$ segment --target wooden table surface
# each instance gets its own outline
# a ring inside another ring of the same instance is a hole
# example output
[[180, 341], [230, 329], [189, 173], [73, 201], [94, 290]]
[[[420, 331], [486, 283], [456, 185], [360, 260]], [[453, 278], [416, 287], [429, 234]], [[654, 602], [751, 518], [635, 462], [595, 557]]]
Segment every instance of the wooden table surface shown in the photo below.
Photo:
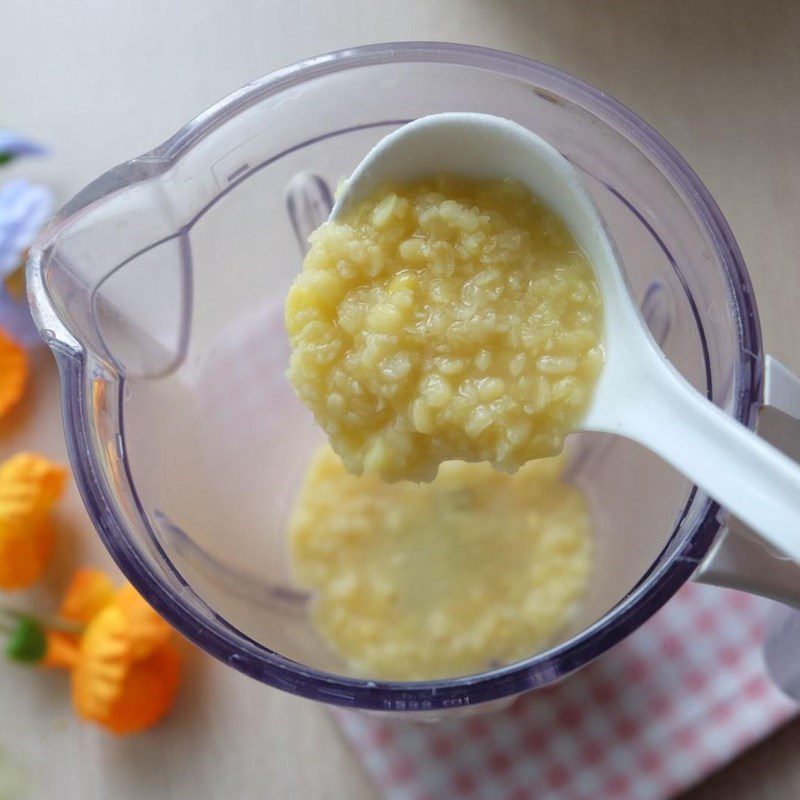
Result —
[[[53, 158], [12, 168], [17, 173], [49, 181], [62, 201], [111, 165], [151, 148], [212, 102], [248, 81], [279, 66], [319, 52], [374, 41], [437, 38], [511, 50], [562, 67], [614, 95], [654, 125], [682, 152], [714, 194], [738, 238], [755, 285], [767, 349], [796, 371], [800, 368], [797, 308], [800, 295], [800, 4], [791, 0], [595, 0], [430, 0], [417, 4], [372, 0], [192, 0], [123, 0], [56, 2], [52, 0], [4, 0], [0, 14], [0, 113], [4, 123], [50, 144]], [[31, 798], [70, 800], [265, 798], [372, 798], [376, 795], [323, 708], [257, 684], [195, 651], [187, 655], [185, 681], [174, 713], [160, 728], [140, 737], [119, 741], [72, 718], [63, 676], [3, 667], [0, 676], [0, 747], [29, 773]], [[735, 797], [753, 800], [786, 800], [800, 796], [800, 721], [787, 727], [685, 796], [694, 800]], [[30, 403], [0, 426], [0, 458], [26, 447], [64, 459], [55, 371], [47, 352], [38, 355]], [[72, 488], [61, 508], [58, 568], [32, 598], [41, 601], [78, 562], [109, 563]]]

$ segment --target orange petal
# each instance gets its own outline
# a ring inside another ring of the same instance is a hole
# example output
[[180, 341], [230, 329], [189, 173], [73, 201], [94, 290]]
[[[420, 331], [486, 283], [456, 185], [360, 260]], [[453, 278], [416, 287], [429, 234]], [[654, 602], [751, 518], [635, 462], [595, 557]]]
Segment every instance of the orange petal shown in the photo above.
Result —
[[117, 593], [114, 598], [114, 606], [120, 609], [124, 614], [128, 625], [127, 632], [131, 646], [132, 657], [137, 661], [146, 658], [170, 639], [173, 631], [169, 624], [162, 619], [130, 584], [125, 584]]
[[179, 680], [179, 656], [174, 644], [168, 643], [154, 652], [147, 658], [134, 664], [131, 668], [121, 692], [108, 713], [100, 722], [116, 734], [136, 733], [156, 723], [170, 708], [175, 696]]
[[4, 283], [6, 291], [17, 301], [24, 301], [26, 293], [25, 262], [27, 259], [27, 250], [22, 256], [20, 265], [14, 270], [6, 276]]
[[66, 469], [41, 455], [30, 453], [20, 453], [0, 464], [0, 519], [7, 521], [29, 519], [33, 516], [40, 516], [48, 512], [63, 491], [67, 473]]
[[64, 595], [59, 611], [59, 616], [65, 619], [85, 624], [89, 623], [91, 619], [113, 600], [114, 592], [114, 586], [109, 576], [100, 570], [88, 568], [77, 570]]
[[23, 394], [28, 380], [29, 370], [27, 356], [23, 348], [0, 328], [0, 416], [4, 415], [9, 409], [19, 401]]
[[89, 624], [81, 640], [77, 661], [72, 673], [72, 694], [74, 707], [79, 715], [86, 719], [101, 721], [106, 718], [112, 706], [120, 696], [132, 664], [131, 649], [127, 634], [128, 625], [124, 613], [113, 604], [101, 611]]
[[45, 667], [59, 669], [71, 669], [77, 663], [79, 650], [78, 640], [76, 636], [58, 631], [47, 631], [47, 648], [40, 664]]
[[0, 589], [7, 590], [26, 588], [38, 579], [49, 560], [54, 542], [54, 529], [49, 517], [35, 517], [29, 521], [19, 520], [7, 521], [0, 516]]

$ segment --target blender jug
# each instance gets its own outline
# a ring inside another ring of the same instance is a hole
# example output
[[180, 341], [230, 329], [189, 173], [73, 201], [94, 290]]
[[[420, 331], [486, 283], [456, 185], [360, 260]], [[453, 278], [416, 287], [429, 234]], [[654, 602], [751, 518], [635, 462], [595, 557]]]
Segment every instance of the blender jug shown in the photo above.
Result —
[[[110, 171], [86, 188], [60, 211], [31, 252], [28, 275], [33, 316], [59, 363], [66, 435], [76, 478], [97, 531], [128, 578], [162, 615], [203, 648], [259, 680], [310, 698], [369, 709], [436, 712], [506, 698], [555, 680], [590, 661], [639, 626], [699, 568], [699, 578], [791, 599], [798, 567], [781, 561], [782, 583], [763, 564], [780, 563], [742, 531], [719, 535], [725, 516], [714, 502], [655, 457], [630, 442], [590, 433], [572, 437], [570, 475], [590, 501], [596, 544], [592, 579], [578, 612], [551, 647], [521, 662], [475, 674], [424, 682], [388, 682], [352, 674], [320, 640], [309, 620], [310, 597], [291, 580], [285, 546], [287, 517], [309, 458], [322, 439], [309, 413], [294, 396], [284, 375], [289, 353], [281, 309], [309, 231], [328, 215], [332, 188], [379, 138], [408, 120], [439, 111], [477, 111], [512, 118], [554, 144], [580, 170], [616, 241], [632, 290], [666, 355], [688, 380], [741, 422], [754, 428], [761, 407], [764, 373], [786, 377], [782, 397], [800, 398], [798, 384], [774, 362], [764, 360], [751, 286], [735, 242], [717, 206], [680, 156], [641, 120], [607, 96], [556, 69], [504, 53], [456, 45], [408, 43], [365, 47], [315, 58], [259, 79], [211, 108], [158, 148]], [[758, 547], [760, 569], [749, 570]]]

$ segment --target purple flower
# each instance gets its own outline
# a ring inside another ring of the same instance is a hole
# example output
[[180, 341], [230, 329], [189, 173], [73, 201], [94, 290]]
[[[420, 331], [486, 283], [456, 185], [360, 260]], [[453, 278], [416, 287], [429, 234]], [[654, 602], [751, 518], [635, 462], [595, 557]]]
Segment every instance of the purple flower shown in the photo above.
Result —
[[0, 130], [0, 164], [5, 163], [17, 157], [32, 155], [34, 156], [46, 154], [47, 149], [35, 142], [23, 138], [9, 131]]
[[51, 214], [53, 207], [53, 195], [48, 188], [30, 183], [23, 179], [15, 179], [0, 186], [0, 324], [15, 338], [25, 345], [32, 346], [39, 341], [27, 303], [12, 296], [7, 290], [5, 283], [7, 278], [22, 266], [25, 251], [32, 243], [44, 223]]
[[26, 348], [32, 348], [42, 344], [41, 338], [33, 321], [28, 303], [24, 301], [18, 301], [5, 291], [0, 290], [0, 327], [10, 335], [13, 339]]
[[0, 186], [0, 281], [4, 279], [20, 265], [25, 250], [30, 246], [42, 225], [52, 213], [53, 205], [53, 195], [47, 187], [32, 184], [23, 179], [15, 179]]

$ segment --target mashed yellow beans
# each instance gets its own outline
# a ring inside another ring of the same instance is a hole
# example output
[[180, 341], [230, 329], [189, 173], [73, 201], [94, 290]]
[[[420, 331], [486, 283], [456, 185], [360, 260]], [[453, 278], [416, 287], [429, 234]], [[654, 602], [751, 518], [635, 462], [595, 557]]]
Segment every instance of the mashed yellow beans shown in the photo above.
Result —
[[286, 321], [292, 347], [289, 378], [351, 472], [376, 471], [386, 480], [432, 480], [442, 460], [486, 461], [510, 473], [529, 460], [556, 454], [585, 409], [603, 358], [601, 342], [602, 303], [592, 270], [565, 225], [515, 180], [480, 181], [441, 176], [423, 182], [387, 187], [357, 207], [344, 223], [326, 223], [310, 237], [311, 248], [286, 303]]
[[544, 646], [557, 634], [583, 591], [590, 568], [592, 544], [586, 506], [579, 491], [561, 480], [562, 457], [529, 463], [512, 476], [495, 471], [488, 463], [445, 462], [432, 484], [386, 483], [373, 473], [357, 477], [347, 472], [340, 459], [325, 445], [314, 458], [297, 499], [291, 525], [291, 560], [297, 582], [315, 591], [314, 622], [324, 638], [356, 673], [369, 677], [409, 680], [468, 674], [524, 658]]

